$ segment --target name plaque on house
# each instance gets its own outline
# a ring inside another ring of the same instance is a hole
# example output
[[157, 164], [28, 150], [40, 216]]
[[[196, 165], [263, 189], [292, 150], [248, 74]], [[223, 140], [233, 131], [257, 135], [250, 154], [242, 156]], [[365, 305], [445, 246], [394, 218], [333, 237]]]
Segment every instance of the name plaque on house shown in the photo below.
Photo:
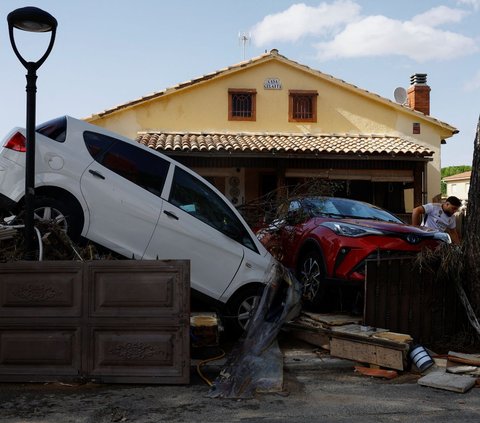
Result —
[[264, 89], [274, 89], [281, 90], [282, 88], [281, 82], [279, 78], [267, 78], [264, 82]]

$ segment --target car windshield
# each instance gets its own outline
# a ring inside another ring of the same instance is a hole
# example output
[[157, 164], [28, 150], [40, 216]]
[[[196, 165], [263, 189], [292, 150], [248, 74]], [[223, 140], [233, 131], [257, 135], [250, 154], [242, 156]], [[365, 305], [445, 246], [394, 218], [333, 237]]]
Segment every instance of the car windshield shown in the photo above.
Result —
[[340, 198], [315, 197], [302, 200], [302, 206], [315, 216], [326, 216], [342, 218], [366, 219], [384, 221], [388, 222], [403, 223], [401, 220], [388, 212], [373, 205], [358, 201]]

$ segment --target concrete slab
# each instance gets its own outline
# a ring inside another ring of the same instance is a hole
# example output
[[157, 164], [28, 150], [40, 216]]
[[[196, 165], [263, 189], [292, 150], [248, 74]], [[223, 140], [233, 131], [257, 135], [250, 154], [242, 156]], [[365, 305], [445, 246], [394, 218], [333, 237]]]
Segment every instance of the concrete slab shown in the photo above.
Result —
[[418, 385], [425, 386], [445, 390], [463, 393], [468, 391], [475, 385], [476, 379], [472, 377], [463, 375], [459, 375], [447, 373], [443, 370], [439, 370], [430, 373], [423, 377], [418, 380]]

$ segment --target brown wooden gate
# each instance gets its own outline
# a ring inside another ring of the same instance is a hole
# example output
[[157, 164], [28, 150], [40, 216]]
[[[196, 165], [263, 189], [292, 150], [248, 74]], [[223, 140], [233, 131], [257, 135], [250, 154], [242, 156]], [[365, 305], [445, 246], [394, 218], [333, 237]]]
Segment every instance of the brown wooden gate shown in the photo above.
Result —
[[366, 266], [365, 324], [411, 335], [415, 341], [427, 344], [461, 333], [468, 325], [464, 309], [458, 297], [453, 281], [438, 280], [432, 272], [416, 267], [412, 258], [368, 260]]
[[188, 383], [190, 367], [189, 335], [190, 293], [189, 261], [183, 260], [160, 261], [114, 260], [110, 261], [72, 262], [59, 261], [49, 262], [19, 262], [0, 265], [0, 381], [24, 381], [88, 380], [103, 382], [134, 383]]

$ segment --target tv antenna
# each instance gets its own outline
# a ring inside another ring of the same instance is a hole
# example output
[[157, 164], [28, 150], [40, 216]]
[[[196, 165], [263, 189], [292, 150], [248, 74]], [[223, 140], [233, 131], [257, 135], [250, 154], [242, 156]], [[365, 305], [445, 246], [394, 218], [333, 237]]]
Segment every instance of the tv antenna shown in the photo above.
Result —
[[246, 56], [246, 45], [250, 42], [251, 38], [251, 33], [239, 32], [238, 35], [238, 39], [240, 44], [241, 42], [243, 49], [243, 60], [245, 60]]

